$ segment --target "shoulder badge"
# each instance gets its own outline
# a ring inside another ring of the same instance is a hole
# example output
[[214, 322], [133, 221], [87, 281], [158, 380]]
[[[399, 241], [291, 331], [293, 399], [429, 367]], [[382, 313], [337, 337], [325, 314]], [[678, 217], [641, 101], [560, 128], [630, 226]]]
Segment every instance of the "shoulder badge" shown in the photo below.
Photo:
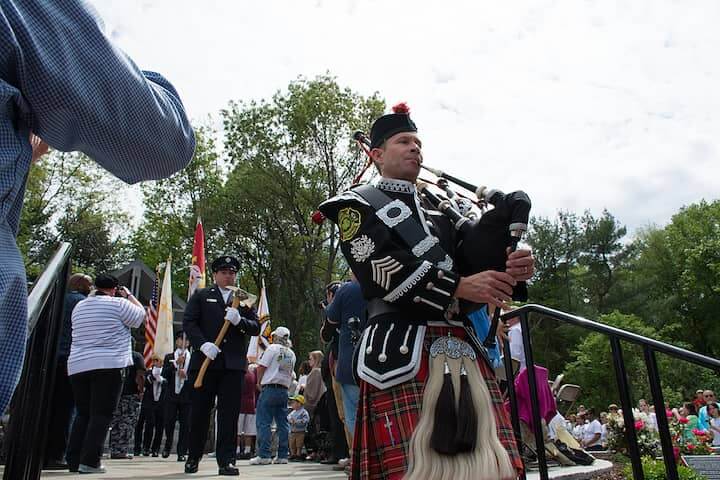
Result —
[[366, 261], [372, 254], [375, 250], [375, 245], [373, 241], [366, 235], [362, 235], [355, 239], [350, 242], [351, 246], [351, 253], [356, 262], [362, 263]]
[[359, 212], [351, 207], [340, 209], [338, 216], [338, 224], [340, 232], [340, 241], [349, 241], [357, 232], [361, 224], [361, 216]]

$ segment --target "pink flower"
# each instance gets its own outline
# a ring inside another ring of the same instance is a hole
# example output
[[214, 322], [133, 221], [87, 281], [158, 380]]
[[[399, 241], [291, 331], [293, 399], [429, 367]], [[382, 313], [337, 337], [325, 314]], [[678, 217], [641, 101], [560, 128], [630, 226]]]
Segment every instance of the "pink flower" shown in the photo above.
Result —
[[694, 435], [699, 436], [704, 436], [705, 434], [705, 432], [701, 430], [697, 429], [693, 429], [692, 432]]
[[673, 416], [674, 416], [672, 411], [668, 409], [666, 411], [666, 417], [669, 418], [673, 418]]
[[678, 419], [679, 423], [684, 424], [688, 424], [689, 422], [689, 420], [688, 419], [684, 417], [681, 417]]
[[693, 444], [687, 444], [687, 448], [690, 452], [691, 451], [695, 449], [695, 445]]
[[644, 426], [644, 424], [642, 420], [637, 420], [634, 425], [636, 430], [641, 430]]

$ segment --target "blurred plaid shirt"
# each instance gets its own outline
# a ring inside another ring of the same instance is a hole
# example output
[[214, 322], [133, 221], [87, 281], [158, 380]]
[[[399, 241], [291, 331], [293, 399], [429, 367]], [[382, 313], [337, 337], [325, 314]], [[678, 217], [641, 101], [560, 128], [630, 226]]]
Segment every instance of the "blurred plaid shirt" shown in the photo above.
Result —
[[15, 245], [26, 180], [31, 160], [30, 131], [34, 132], [53, 148], [63, 151], [81, 151], [118, 177], [129, 183], [166, 177], [183, 168], [192, 158], [195, 145], [193, 131], [177, 93], [169, 82], [157, 73], [141, 71], [126, 55], [111, 43], [102, 31], [102, 25], [88, 5], [78, 0], [0, 0], [0, 351], [4, 352], [0, 366], [0, 413], [5, 411], [21, 372], [27, 333], [27, 291], [23, 261]]

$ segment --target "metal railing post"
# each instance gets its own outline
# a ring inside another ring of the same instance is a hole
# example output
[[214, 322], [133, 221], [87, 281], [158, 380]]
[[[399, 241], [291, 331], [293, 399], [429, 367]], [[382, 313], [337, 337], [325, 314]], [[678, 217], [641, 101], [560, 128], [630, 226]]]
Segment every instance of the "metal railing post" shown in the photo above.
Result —
[[644, 480], [644, 475], [640, 453], [637, 441], [637, 436], [634, 425], [634, 417], [632, 409], [632, 404], [625, 365], [620, 342], [617, 337], [611, 336], [610, 341], [615, 372], [622, 409], [625, 428], [625, 435], [632, 466], [634, 480]]
[[548, 470], [544, 444], [544, 436], [542, 427], [534, 363], [531, 344], [529, 324], [526, 311], [520, 314], [521, 329], [527, 370], [527, 374], [529, 385], [531, 407], [536, 445], [536, 452], [538, 460], [539, 471], [541, 480], [549, 480]]
[[679, 479], [672, 441], [669, 431], [669, 427], [665, 411], [666, 411], [655, 353], [650, 346], [644, 345], [644, 354], [649, 378], [650, 386], [656, 413], [656, 417], [660, 438], [664, 460], [667, 478], [670, 480], [677, 480]]
[[[522, 438], [520, 424], [514, 381], [514, 373], [511, 354], [510, 356], [510, 346], [508, 338], [503, 338], [503, 360], [507, 384], [508, 398], [510, 405], [511, 421], [515, 438], [519, 453], [522, 454]], [[526, 480], [526, 475], [524, 469], [520, 476], [520, 480]]]

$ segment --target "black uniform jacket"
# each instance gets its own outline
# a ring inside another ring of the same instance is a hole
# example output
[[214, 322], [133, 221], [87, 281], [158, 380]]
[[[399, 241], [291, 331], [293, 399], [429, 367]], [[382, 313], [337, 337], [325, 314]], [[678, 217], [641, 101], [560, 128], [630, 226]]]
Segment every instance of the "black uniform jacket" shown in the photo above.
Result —
[[[162, 370], [162, 376], [167, 381], [164, 385], [165, 392], [167, 400], [176, 403], [190, 403], [190, 393], [193, 387], [191, 382], [187, 377], [185, 380], [179, 394], [175, 394], [175, 385], [177, 369], [173, 361], [174, 359], [174, 353], [166, 354]], [[194, 357], [195, 353], [192, 354]]]
[[[198, 371], [206, 357], [200, 349], [201, 345], [206, 342], [214, 342], [224, 323], [226, 305], [221, 292], [217, 284], [208, 288], [197, 290], [189, 300], [184, 311], [183, 328], [189, 338], [194, 349], [190, 362], [189, 371]], [[210, 361], [210, 369], [247, 370], [247, 349], [250, 337], [254, 335], [259, 335], [260, 329], [256, 312], [249, 308], [240, 308], [241, 320], [237, 326], [231, 325], [220, 347], [221, 351], [214, 361]]]
[[[405, 322], [425, 324], [429, 321], [443, 321], [448, 310], [453, 304], [453, 297], [459, 278], [452, 263], [457, 242], [456, 233], [445, 216], [439, 212], [428, 210], [421, 206], [414, 185], [400, 180], [383, 179], [376, 185], [391, 199], [402, 202], [406, 215], [393, 218], [379, 214], [368, 202], [352, 190], [343, 193], [324, 202], [320, 207], [321, 212], [338, 225], [341, 233], [341, 249], [349, 265], [360, 283], [364, 296], [368, 300], [378, 298], [401, 309]], [[425, 244], [438, 243], [449, 256], [449, 261], [442, 265], [431, 263], [423, 257], [424, 248], [411, 248], [391, 228], [395, 220], [418, 222], [425, 231]], [[398, 313], [394, 312], [393, 317], [397, 318]]]
[[[146, 371], [144, 377], [145, 380], [143, 398], [142, 397], [141, 408], [145, 409], [149, 408], [153, 408], [159, 404], [164, 403], [167, 396], [167, 382], [162, 381], [162, 376], [160, 383], [155, 379], [152, 373], [152, 368]], [[156, 402], [154, 397], [154, 387], [157, 383], [161, 384], [160, 396]]]

